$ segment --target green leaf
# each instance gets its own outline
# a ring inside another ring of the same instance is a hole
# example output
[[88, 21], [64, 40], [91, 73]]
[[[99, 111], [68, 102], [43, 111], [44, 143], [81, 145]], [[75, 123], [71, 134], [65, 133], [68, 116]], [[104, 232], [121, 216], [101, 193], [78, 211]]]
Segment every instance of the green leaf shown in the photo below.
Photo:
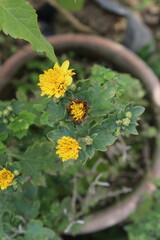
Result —
[[91, 145], [87, 145], [86, 148], [86, 152], [87, 154], [90, 159], [94, 156], [95, 152], [95, 148], [94, 148], [93, 144]]
[[0, 154], [1, 154], [5, 153], [7, 149], [5, 145], [0, 141]]
[[132, 114], [139, 116], [145, 111], [145, 108], [141, 106], [136, 106], [131, 109]]
[[30, 239], [35, 240], [58, 240], [58, 238], [52, 230], [48, 228], [44, 227], [43, 228], [43, 223], [41, 221], [37, 220], [32, 220], [28, 223], [26, 232], [25, 237], [24, 239], [27, 240], [32, 240]]
[[40, 117], [40, 123], [43, 125], [53, 126], [53, 124], [50, 124], [48, 120], [49, 116], [50, 115], [46, 112], [42, 113], [42, 115]]
[[63, 1], [65, 0], [56, 0], [62, 7], [72, 11], [76, 11], [81, 10], [84, 4], [84, 0], [76, 0], [78, 1], [73, 0], [69, 0]]
[[8, 129], [12, 130], [14, 132], [15, 136], [18, 136], [16, 137], [21, 138], [27, 134], [27, 130], [29, 129], [29, 126], [33, 124], [36, 116], [32, 113], [24, 111], [23, 112], [19, 112], [21, 113], [16, 117], [14, 119], [8, 126]]
[[34, 50], [38, 51], [39, 52], [45, 52], [48, 57], [54, 62], [56, 61], [56, 58], [54, 53], [53, 48], [48, 42], [42, 35], [39, 29], [37, 21], [37, 16], [34, 9], [32, 7], [29, 3], [24, 0], [0, 0], [0, 30], [3, 30], [5, 34], [9, 34], [10, 35], [14, 38], [18, 38], [23, 39], [30, 42], [32, 45]]
[[87, 98], [88, 102], [91, 107], [90, 114], [91, 116], [96, 117], [105, 116], [109, 110], [110, 111], [113, 107], [112, 106], [111, 99], [115, 96], [116, 92], [116, 88], [114, 83], [110, 83], [110, 81], [107, 85], [103, 86], [96, 84], [89, 89], [87, 93]]
[[59, 122], [62, 118], [63, 120], [66, 110], [65, 106], [61, 103], [61, 102], [57, 104], [53, 102], [49, 102], [47, 107], [46, 110], [48, 113], [48, 121], [52, 123]]
[[29, 176], [31, 176], [32, 180], [31, 181], [38, 185], [43, 185], [44, 183], [44, 179], [42, 175], [42, 173], [54, 174], [60, 166], [60, 164], [61, 163], [57, 162], [57, 157], [54, 153], [53, 144], [48, 142], [35, 142], [32, 146], [28, 147], [24, 154], [23, 153], [22, 158], [20, 162], [22, 169], [23, 175], [24, 177]]
[[19, 88], [16, 93], [16, 96], [17, 100], [22, 101], [27, 101], [27, 97], [23, 88]]
[[136, 125], [130, 124], [127, 128], [127, 132], [129, 132], [129, 133], [134, 135], [138, 135], [138, 132], [136, 128]]
[[8, 138], [8, 134], [7, 133], [3, 133], [5, 134], [0, 135], [0, 141], [4, 141]]
[[112, 80], [116, 79], [118, 74], [110, 69], [104, 67], [99, 65], [94, 65], [91, 70], [91, 78], [95, 80], [96, 81], [97, 81], [101, 84], [103, 84], [108, 81], [111, 80]]
[[51, 131], [47, 134], [48, 139], [52, 142], [54, 143], [58, 141], [57, 140], [64, 136], [67, 136], [74, 137], [74, 134], [69, 128], [65, 127], [60, 127], [59, 130], [55, 130]]
[[106, 147], [113, 144], [117, 138], [110, 134], [108, 134], [106, 129], [98, 126], [93, 128], [92, 127], [90, 134], [91, 138], [93, 138], [93, 146], [94, 146], [96, 150], [105, 151], [108, 149]]
[[33, 106], [36, 110], [41, 112], [42, 111], [44, 110], [45, 106], [46, 105], [40, 104], [34, 104]]
[[6, 163], [7, 159], [7, 155], [5, 154], [0, 154], [0, 166], [2, 166]]

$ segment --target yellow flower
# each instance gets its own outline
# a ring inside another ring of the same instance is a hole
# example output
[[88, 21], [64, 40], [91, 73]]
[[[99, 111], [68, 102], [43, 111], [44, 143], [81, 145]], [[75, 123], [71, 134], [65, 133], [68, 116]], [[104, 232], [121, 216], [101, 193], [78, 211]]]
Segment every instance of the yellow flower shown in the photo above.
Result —
[[40, 73], [38, 86], [40, 87], [42, 91], [41, 96], [46, 95], [49, 97], [53, 97], [51, 96], [58, 98], [64, 95], [67, 89], [67, 86], [71, 85], [73, 79], [72, 76], [76, 74], [73, 71], [73, 69], [68, 70], [69, 65], [69, 61], [67, 60], [61, 65], [63, 66], [59, 66], [56, 62], [53, 68], [54, 69], [49, 69], [45, 71], [44, 70], [44, 74], [41, 74]]
[[67, 110], [72, 117], [73, 117], [73, 121], [77, 122], [78, 123], [82, 122], [84, 118], [85, 118], [88, 113], [88, 110], [89, 108], [87, 104], [87, 101], [84, 100], [83, 102], [83, 100], [73, 99], [71, 103], [68, 105], [67, 106]]
[[12, 185], [12, 182], [14, 178], [14, 174], [8, 170], [7, 171], [4, 167], [4, 169], [0, 171], [0, 184], [1, 190], [3, 190], [7, 188], [8, 186]]
[[66, 161], [70, 159], [77, 159], [78, 157], [79, 150], [82, 148], [80, 146], [76, 139], [72, 138], [68, 136], [64, 136], [58, 140], [58, 144], [56, 148], [57, 149], [56, 154], [58, 154], [61, 159], [62, 157], [62, 161]]

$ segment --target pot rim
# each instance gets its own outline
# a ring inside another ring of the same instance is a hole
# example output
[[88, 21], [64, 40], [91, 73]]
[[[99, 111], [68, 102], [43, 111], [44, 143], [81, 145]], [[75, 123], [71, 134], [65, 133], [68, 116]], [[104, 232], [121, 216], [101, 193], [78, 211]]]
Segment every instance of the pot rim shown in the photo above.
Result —
[[[53, 36], [48, 38], [49, 42], [54, 46], [56, 52], [63, 51], [71, 49], [76, 51], [80, 51], [84, 52], [84, 55], [94, 54], [95, 56], [102, 57], [108, 61], [108, 60], [116, 66], [120, 68], [124, 71], [129, 72], [132, 76], [136, 77], [143, 82], [144, 86], [146, 87], [151, 97], [151, 102], [153, 106], [153, 110], [156, 118], [157, 127], [158, 131], [157, 138], [158, 139], [160, 135], [160, 96], [160, 84], [158, 79], [151, 69], [137, 56], [132, 52], [127, 49], [123, 46], [110, 40], [101, 37], [82, 34], [60, 34], [62, 35]], [[123, 221], [135, 210], [139, 202], [141, 195], [147, 192], [152, 192], [156, 189], [152, 182], [152, 178], [160, 177], [160, 149], [157, 143], [153, 158], [153, 165], [149, 172], [144, 176], [140, 184], [133, 192], [133, 193], [126, 197], [121, 201], [114, 205], [109, 208], [103, 210], [91, 215], [87, 216], [87, 220], [80, 230], [79, 234], [89, 233], [101, 230], [110, 227]], [[30, 60], [36, 57], [38, 54], [32, 50], [31, 46], [27, 45], [9, 58], [0, 68], [0, 91], [2, 91], [5, 85], [10, 82], [20, 67]]]

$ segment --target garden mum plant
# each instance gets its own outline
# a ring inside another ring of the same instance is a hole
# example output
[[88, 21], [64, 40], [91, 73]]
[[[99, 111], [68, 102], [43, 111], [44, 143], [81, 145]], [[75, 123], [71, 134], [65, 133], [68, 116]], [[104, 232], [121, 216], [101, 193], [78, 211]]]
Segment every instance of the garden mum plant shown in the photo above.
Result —
[[[70, 198], [64, 198], [64, 201], [59, 201], [59, 197], [66, 192], [64, 180], [62, 186], [64, 187], [63, 194], [56, 189], [56, 184], [53, 190], [53, 182], [62, 181], [60, 176], [64, 174], [65, 179], [68, 171], [68, 177], [72, 176], [78, 171], [78, 166], [83, 165], [84, 169], [87, 161], [94, 161], [98, 158], [99, 152], [107, 152], [107, 146], [113, 145], [118, 137], [133, 134], [138, 134], [136, 129], [140, 115], [144, 112], [144, 108], [140, 106], [136, 106], [128, 99], [135, 99], [128, 96], [133, 95], [133, 88], [137, 94], [136, 98], [141, 99], [143, 94], [139, 81], [131, 78], [130, 76], [118, 73], [104, 67], [96, 65], [91, 69], [91, 75], [89, 79], [75, 79], [76, 71], [69, 68], [69, 62], [67, 59], [61, 66], [57, 62], [53, 68], [48, 69], [39, 75], [39, 81], [36, 87], [28, 96], [22, 88], [19, 88], [16, 93], [16, 99], [8, 101], [0, 101], [0, 186], [2, 191], [0, 192], [1, 200], [0, 206], [1, 210], [1, 218], [0, 222], [2, 231], [0, 236], [17, 234], [17, 236], [22, 235], [27, 236], [34, 235], [36, 240], [38, 231], [42, 232], [41, 239], [45, 236], [55, 236], [54, 229], [59, 232], [67, 231], [68, 227], [80, 222], [79, 217], [81, 213], [75, 214], [72, 220], [64, 214], [64, 209], [67, 209], [71, 202]], [[86, 212], [88, 207], [81, 210], [83, 215]], [[9, 216], [14, 215], [14, 221], [12, 222]], [[11, 230], [14, 225], [16, 233]], [[56, 205], [60, 211], [56, 213]], [[23, 226], [20, 232], [19, 226]], [[45, 226], [49, 227], [49, 230], [44, 227]], [[75, 165], [76, 169], [71, 168]]]
[[126, 85], [128, 80], [122, 79], [121, 75], [109, 69], [96, 65], [92, 69], [92, 74], [90, 79], [80, 80], [72, 80], [75, 73], [74, 69], [69, 69], [69, 62], [67, 59], [60, 67], [57, 62], [52, 69], [45, 70], [43, 74], [40, 74], [38, 85], [41, 90], [41, 98], [39, 92], [34, 92], [34, 97], [28, 98], [23, 92], [17, 92], [17, 99], [5, 102], [0, 102], [0, 149], [1, 157], [0, 186], [2, 191], [12, 184], [14, 189], [20, 188], [26, 181], [30, 181], [34, 184], [39, 185], [45, 184], [45, 177], [44, 173], [54, 174], [62, 168], [73, 164], [77, 161], [83, 164], [94, 156], [99, 151], [103, 152], [107, 151], [107, 146], [112, 145], [120, 135], [138, 134], [136, 128], [138, 124], [139, 116], [143, 113], [144, 108], [140, 106], [136, 106], [132, 103], [126, 102], [125, 97]]
[[[63, 231], [66, 226], [63, 221], [65, 219], [63, 211], [63, 206], [59, 205], [56, 195], [56, 190], [47, 185], [53, 183], [52, 181], [47, 181], [50, 176], [54, 177], [55, 183], [59, 174], [63, 173], [63, 169], [66, 168], [66, 172], [77, 163], [81, 165], [89, 161], [100, 152], [107, 152], [107, 146], [112, 145], [121, 135], [129, 137], [130, 134], [138, 134], [136, 129], [140, 115], [144, 112], [144, 108], [140, 106], [135, 106], [134, 102], [128, 100], [128, 92], [132, 83], [131, 78], [100, 66], [95, 65], [92, 69], [90, 79], [76, 79], [76, 70], [70, 69], [68, 59], [61, 65], [55, 63], [53, 67], [40, 74], [37, 89], [28, 95], [21, 89], [17, 90], [15, 99], [6, 101], [0, 101], [0, 197], [0, 207], [1, 211], [0, 218], [0, 239], [16, 239], [20, 240], [37, 239], [59, 239], [55, 234], [50, 222], [54, 222], [54, 226], [57, 231]], [[42, 36], [38, 27], [36, 14], [33, 8], [24, 0], [0, 0], [0, 29], [15, 38], [21, 38], [30, 42], [35, 50], [41, 52], [45, 52], [52, 62], [57, 61], [52, 47]], [[44, 214], [48, 196], [52, 197], [53, 204], [46, 215]], [[65, 199], [62, 205], [68, 204], [68, 200]], [[58, 205], [59, 212], [55, 213]], [[139, 82], [134, 81], [136, 85]], [[13, 216], [13, 222], [10, 216]], [[40, 186], [44, 187], [43, 191]]]

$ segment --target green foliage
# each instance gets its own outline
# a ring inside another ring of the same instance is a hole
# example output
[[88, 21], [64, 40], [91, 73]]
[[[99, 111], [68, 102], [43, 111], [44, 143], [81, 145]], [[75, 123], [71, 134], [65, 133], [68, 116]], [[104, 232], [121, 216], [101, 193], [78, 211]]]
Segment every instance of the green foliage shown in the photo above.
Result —
[[31, 177], [31, 181], [37, 185], [43, 185], [45, 184], [44, 180], [45, 182], [44, 176], [42, 175], [42, 171], [43, 173], [45, 172], [49, 174], [53, 174], [54, 172], [60, 168], [60, 163], [57, 162], [57, 157], [54, 153], [53, 150], [53, 146], [47, 142], [43, 142], [39, 143], [40, 142], [35, 142], [33, 145], [28, 147], [22, 156], [20, 156], [21, 160], [21, 165], [24, 177], [30, 176]]
[[37, 16], [34, 9], [29, 4], [29, 3], [24, 0], [0, 0], [0, 30], [4, 31], [5, 34], [9, 34], [10, 35], [14, 38], [18, 38], [23, 39], [30, 42], [35, 50], [39, 52], [45, 52], [46, 54], [53, 62], [56, 61], [56, 58], [52, 47], [42, 35], [39, 29], [37, 21]]
[[56, 0], [62, 7], [72, 11], [76, 11], [81, 10], [84, 4], [84, 0], [76, 0], [78, 1], [74, 0], [65, 0], [67, 1], [61, 0]]
[[[38, 199], [38, 189], [32, 185], [26, 184], [22, 192], [14, 192], [11, 190], [9, 190], [5, 192], [1, 192], [0, 195], [0, 210], [1, 208], [0, 221], [1, 227], [0, 238], [3, 239], [4, 233], [9, 236], [13, 234], [12, 230], [13, 231], [17, 232], [16, 236], [20, 236], [25, 234], [26, 235], [20, 239], [26, 240], [33, 239], [37, 240], [38, 239], [45, 240], [43, 239], [52, 240], [60, 240], [55, 234], [52, 230], [45, 227], [43, 227], [43, 223], [39, 220], [31, 220], [27, 223], [26, 219], [32, 219], [37, 217], [39, 213], [40, 207], [40, 202]], [[19, 231], [18, 226], [21, 225], [21, 231]], [[18, 237], [14, 239], [19, 239]], [[14, 226], [14, 228], [11, 227]]]
[[19, 112], [21, 113], [16, 117], [9, 123], [8, 128], [13, 131], [13, 133], [16, 137], [21, 138], [27, 135], [27, 130], [30, 128], [28, 127], [34, 123], [34, 120], [36, 116], [32, 113], [31, 113], [25, 111], [21, 111], [23, 112]]
[[[144, 95], [144, 91], [140, 83], [135, 78], [134, 80], [128, 75], [123, 75], [100, 66], [93, 67], [91, 76], [89, 80], [77, 80], [68, 89], [64, 97], [58, 99], [52, 98], [40, 97], [40, 93], [33, 90], [34, 81], [30, 84], [29, 93], [32, 93], [32, 98], [28, 97], [25, 87], [21, 85], [16, 94], [16, 99], [4, 102], [0, 101], [0, 167], [8, 169], [16, 175], [12, 185], [6, 190], [0, 193], [0, 209], [2, 209], [0, 221], [1, 232], [0, 238], [13, 236], [15, 230], [17, 234], [15, 240], [42, 239], [54, 240], [58, 239], [53, 230], [57, 232], [71, 232], [76, 233], [83, 223], [80, 218], [86, 216], [96, 208], [103, 208], [105, 202], [110, 193], [106, 187], [104, 188], [103, 184], [107, 184], [106, 180], [116, 178], [123, 169], [135, 168], [136, 164], [136, 160], [140, 158], [139, 153], [134, 158], [134, 162], [127, 163], [123, 165], [119, 154], [114, 156], [113, 162], [108, 158], [105, 157], [110, 146], [114, 146], [120, 138], [128, 137], [132, 134], [138, 134], [136, 128], [141, 115], [144, 111], [144, 107], [140, 106]], [[69, 136], [77, 140], [81, 148], [78, 155], [78, 159], [69, 159], [63, 162], [56, 152], [57, 141], [64, 136]], [[87, 112], [85, 117], [79, 122], [74, 122], [68, 111], [68, 106], [74, 98], [87, 102]], [[22, 232], [18, 235], [19, 226], [22, 226]], [[131, 94], [134, 90], [138, 96], [136, 97]], [[138, 100], [138, 107], [133, 103]], [[32, 63], [29, 67], [32, 69]], [[115, 188], [119, 187], [118, 183]], [[95, 190], [97, 194], [93, 194]], [[37, 62], [35, 66], [37, 69]]]
[[131, 218], [132, 222], [127, 226], [125, 228], [128, 233], [129, 239], [130, 240], [156, 240], [160, 239], [160, 228], [159, 224], [160, 212], [160, 204], [159, 200], [160, 196], [160, 191], [159, 189], [152, 195], [147, 195], [143, 197], [142, 202], [137, 211], [133, 214]]
[[43, 240], [60, 240], [55, 234], [52, 230], [43, 227], [43, 223], [41, 221], [37, 220], [32, 220], [28, 223], [27, 228], [27, 229], [24, 240], [31, 240], [29, 239], [38, 240], [36, 239]]

